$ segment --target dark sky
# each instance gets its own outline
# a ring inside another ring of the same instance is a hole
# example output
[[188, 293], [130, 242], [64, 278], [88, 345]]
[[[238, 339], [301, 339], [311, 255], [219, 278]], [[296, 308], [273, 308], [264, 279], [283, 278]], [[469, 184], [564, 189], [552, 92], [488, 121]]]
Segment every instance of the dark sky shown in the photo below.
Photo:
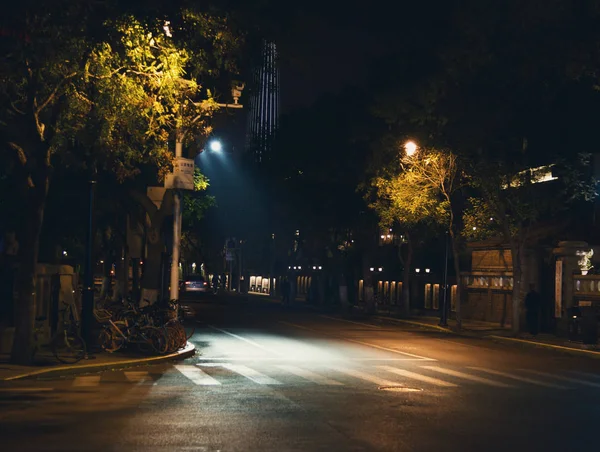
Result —
[[343, 86], [364, 84], [375, 60], [395, 53], [400, 49], [414, 46], [427, 45], [428, 41], [435, 40], [449, 19], [447, 12], [452, 1], [427, 0], [419, 2], [409, 1], [392, 2], [376, 0], [369, 2], [348, 2], [338, 7], [311, 0], [303, 3], [293, 11], [284, 9], [276, 12], [274, 17], [283, 17], [282, 27], [278, 32], [277, 42], [281, 60], [282, 108], [286, 111], [311, 104], [324, 93], [339, 92]]

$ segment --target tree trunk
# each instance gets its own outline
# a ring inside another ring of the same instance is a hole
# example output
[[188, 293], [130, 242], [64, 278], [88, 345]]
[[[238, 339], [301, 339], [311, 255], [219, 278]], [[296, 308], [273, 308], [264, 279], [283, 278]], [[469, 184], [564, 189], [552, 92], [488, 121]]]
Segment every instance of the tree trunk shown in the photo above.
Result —
[[154, 244], [149, 239], [147, 246], [147, 255], [144, 260], [144, 269], [141, 281], [142, 297], [140, 301], [141, 305], [152, 304], [155, 302], [158, 297], [158, 292], [161, 286], [162, 277], [161, 270], [162, 253], [164, 249], [164, 243], [160, 238], [156, 237], [156, 241]]
[[35, 323], [36, 307], [35, 287], [36, 267], [38, 259], [40, 234], [42, 229], [45, 205], [48, 189], [49, 179], [47, 173], [36, 181], [36, 187], [31, 189], [32, 193], [25, 206], [26, 220], [24, 231], [20, 237], [19, 268], [16, 283], [18, 295], [18, 301], [15, 333], [11, 356], [11, 363], [26, 365], [32, 364], [33, 344], [33, 331]]
[[140, 258], [131, 258], [132, 274], [132, 298], [135, 302], [139, 302], [140, 290]]
[[403, 311], [406, 316], [410, 316], [410, 285], [411, 267], [413, 251], [412, 244], [410, 237], [406, 233], [407, 237], [407, 253], [406, 258], [403, 259], [404, 268], [403, 271], [402, 294], [403, 302]]
[[[460, 265], [459, 256], [458, 245], [455, 233], [452, 227], [450, 231], [453, 259], [453, 263], [456, 279], [457, 288], [456, 297], [456, 310], [455, 314], [456, 326], [459, 330], [462, 326], [461, 308], [462, 294], [462, 281], [460, 275]], [[451, 297], [451, 291], [450, 293], [450, 299]]]
[[115, 283], [113, 287], [112, 294], [112, 300], [116, 302], [117, 301], [121, 301], [124, 295], [123, 288], [124, 256], [123, 248], [120, 242], [115, 255]]
[[106, 299], [110, 292], [112, 283], [112, 279], [111, 272], [113, 263], [112, 254], [110, 251], [106, 255], [104, 260], [103, 269], [103, 275], [100, 296], [101, 299]]
[[521, 294], [523, 270], [522, 269], [522, 263], [523, 247], [521, 243], [511, 243], [512, 262], [513, 272], [512, 306], [512, 322], [511, 327], [513, 333], [515, 334], [519, 333], [520, 329]]

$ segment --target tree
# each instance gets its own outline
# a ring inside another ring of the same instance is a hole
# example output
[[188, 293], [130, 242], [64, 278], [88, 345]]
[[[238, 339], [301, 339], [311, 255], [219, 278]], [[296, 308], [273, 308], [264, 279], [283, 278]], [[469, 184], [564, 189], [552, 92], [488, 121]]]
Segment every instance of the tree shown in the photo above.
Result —
[[[486, 227], [490, 217], [513, 251], [516, 274], [520, 274], [522, 247], [527, 231], [544, 218], [551, 217], [561, 201], [567, 203], [569, 196], [553, 199], [542, 199], [540, 185], [526, 181], [533, 176], [532, 169], [544, 167], [563, 160], [573, 161], [576, 153], [590, 149], [597, 127], [589, 114], [600, 106], [600, 96], [594, 90], [598, 65], [597, 47], [600, 37], [595, 23], [600, 12], [594, 2], [575, 3], [564, 0], [522, 2], [510, 0], [497, 7], [496, 2], [476, 0], [462, 4], [448, 13], [447, 28], [442, 29], [435, 48], [420, 59], [427, 61], [425, 66], [414, 64], [419, 58], [407, 51], [410, 57], [394, 60], [401, 67], [387, 72], [389, 82], [380, 84], [381, 94], [376, 113], [388, 123], [393, 132], [420, 135], [424, 141], [439, 149], [450, 149], [471, 166], [467, 169], [478, 200], [473, 202], [466, 219], [471, 226], [463, 231], [467, 236]], [[513, 286], [514, 317], [513, 327], [518, 328], [517, 318], [522, 294]], [[520, 277], [515, 277], [515, 284], [521, 285]], [[406, 75], [410, 70], [414, 73], [412, 79]], [[573, 187], [574, 192], [587, 192]], [[398, 83], [400, 77], [408, 83]], [[475, 217], [481, 222], [474, 226]]]
[[526, 271], [525, 248], [535, 237], [536, 229], [545, 222], [553, 221], [571, 208], [577, 199], [592, 200], [596, 195], [596, 181], [588, 175], [589, 156], [581, 155], [575, 163], [565, 163], [524, 170], [521, 170], [521, 165], [511, 165], [504, 161], [478, 162], [471, 169], [470, 185], [475, 191], [469, 199], [468, 206], [464, 216], [464, 234], [467, 238], [479, 240], [499, 235], [511, 250], [513, 282], [512, 291], [512, 329], [516, 334], [520, 328], [521, 303], [526, 289], [525, 284]]
[[198, 233], [200, 228], [200, 224], [207, 209], [217, 205], [213, 196], [206, 195], [206, 191], [209, 186], [209, 181], [207, 177], [202, 174], [197, 167], [194, 173], [194, 191], [185, 193], [182, 200], [182, 248], [182, 256], [193, 256], [201, 253], [201, 242]]
[[[413, 184], [412, 190], [420, 190], [427, 193], [432, 192], [439, 200], [436, 210], [431, 214], [434, 221], [444, 226], [451, 240], [453, 260], [457, 289], [456, 320], [458, 329], [461, 327], [461, 303], [462, 287], [460, 273], [460, 261], [459, 257], [461, 232], [461, 206], [460, 191], [464, 183], [464, 175], [459, 164], [458, 157], [449, 150], [420, 149], [415, 157], [405, 157], [410, 165], [409, 170], [411, 177], [404, 182]], [[414, 199], [405, 199], [404, 202], [413, 202], [418, 203], [422, 198], [418, 197]]]
[[[449, 160], [442, 153], [432, 153], [431, 158], [432, 167], [427, 167], [427, 157], [412, 158], [408, 157], [399, 158], [381, 170], [382, 174], [372, 179], [370, 184], [371, 190], [366, 195], [371, 201], [369, 206], [378, 213], [382, 226], [386, 228], [396, 224], [403, 233], [398, 255], [404, 267], [403, 280], [403, 303], [405, 315], [410, 315], [410, 279], [415, 237], [441, 224], [450, 227], [449, 221], [452, 217], [449, 200], [444, 199], [439, 183], [443, 185], [444, 192], [450, 195], [455, 189], [455, 172], [449, 174], [450, 169], [456, 172], [456, 167], [444, 167], [442, 162]], [[444, 178], [440, 179], [436, 171], [445, 171]]]
[[[191, 61], [189, 53], [173, 39], [167, 22], [154, 20], [145, 24], [129, 16], [107, 21], [88, 4], [56, 1], [23, 11], [14, 17], [15, 39], [9, 43], [0, 62], [0, 101], [5, 108], [0, 113], [3, 148], [9, 150], [19, 167], [17, 171], [25, 203], [25, 227], [22, 232], [19, 274], [17, 284], [19, 310], [12, 359], [23, 364], [30, 362], [35, 308], [34, 278], [38, 255], [40, 234], [53, 165], [98, 168], [113, 172], [120, 181], [139, 173], [141, 164], [153, 166], [160, 176], [170, 169], [171, 159], [167, 144], [169, 138], [189, 117], [188, 129], [209, 131], [208, 119], [216, 107], [209, 91], [202, 88], [195, 78], [184, 78], [187, 67], [195, 74], [201, 74], [202, 61]], [[222, 28], [213, 28], [205, 34], [206, 42], [217, 42], [215, 49], [229, 51], [229, 46], [218, 46], [226, 41]], [[187, 23], [193, 28], [203, 16], [184, 11], [178, 25], [183, 31]], [[206, 58], [211, 49], [196, 50]]]

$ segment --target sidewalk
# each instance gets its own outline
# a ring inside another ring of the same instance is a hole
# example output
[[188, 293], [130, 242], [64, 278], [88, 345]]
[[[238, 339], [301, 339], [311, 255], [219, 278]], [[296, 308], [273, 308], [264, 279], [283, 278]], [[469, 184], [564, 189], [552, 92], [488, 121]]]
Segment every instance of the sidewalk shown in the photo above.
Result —
[[195, 346], [189, 341], [184, 348], [171, 354], [156, 356], [141, 356], [137, 354], [124, 352], [108, 353], [97, 353], [93, 359], [85, 359], [75, 364], [61, 364], [50, 354], [44, 354], [36, 357], [37, 361], [35, 365], [25, 366], [10, 364], [9, 356], [5, 354], [0, 355], [0, 381], [10, 381], [41, 376], [52, 376], [76, 373], [98, 372], [103, 370], [124, 368], [128, 367], [152, 364], [187, 358], [195, 354]]
[[449, 320], [447, 327], [439, 326], [439, 318], [422, 316], [412, 317], [408, 319], [404, 319], [391, 316], [379, 315], [373, 317], [430, 329], [452, 334], [489, 339], [508, 344], [551, 349], [557, 351], [575, 354], [580, 356], [584, 355], [589, 357], [600, 358], [600, 347], [597, 345], [587, 345], [570, 341], [564, 338], [558, 337], [554, 335], [544, 333], [533, 336], [527, 333], [521, 333], [515, 336], [509, 327], [502, 328], [499, 324], [480, 321], [468, 320], [463, 320], [461, 329], [458, 330], [455, 320]]

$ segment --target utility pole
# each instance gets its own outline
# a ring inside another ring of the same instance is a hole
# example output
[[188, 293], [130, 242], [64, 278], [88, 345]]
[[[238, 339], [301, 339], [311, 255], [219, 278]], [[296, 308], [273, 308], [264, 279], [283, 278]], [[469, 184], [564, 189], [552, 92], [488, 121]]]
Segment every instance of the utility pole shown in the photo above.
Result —
[[[181, 198], [180, 191], [176, 189], [174, 192], [174, 210], [173, 233], [172, 259], [171, 263], [170, 284], [170, 300], [179, 300], [179, 268], [180, 254], [181, 232], [182, 219]], [[179, 129], [176, 133], [176, 137], [175, 158], [182, 158], [183, 140], [183, 134]]]
[[89, 203], [88, 224], [86, 242], [86, 251], [83, 294], [82, 295], [82, 338], [86, 344], [91, 344], [91, 330], [93, 322], [94, 294], [94, 286], [93, 245], [94, 239], [93, 234], [94, 202], [96, 181], [93, 175], [89, 182]]
[[[170, 300], [179, 300], [179, 267], [181, 239], [182, 214], [181, 201], [181, 192], [176, 186], [174, 189], [174, 210], [173, 233], [173, 243], [170, 278]], [[175, 156], [176, 160], [183, 157], [183, 143], [185, 132], [182, 128], [182, 119], [179, 115], [176, 135]], [[239, 109], [244, 107], [238, 102], [245, 84], [241, 84], [237, 84], [232, 87], [232, 96], [234, 100], [234, 104], [216, 104], [220, 107]], [[200, 115], [191, 122], [194, 122], [203, 116]]]

